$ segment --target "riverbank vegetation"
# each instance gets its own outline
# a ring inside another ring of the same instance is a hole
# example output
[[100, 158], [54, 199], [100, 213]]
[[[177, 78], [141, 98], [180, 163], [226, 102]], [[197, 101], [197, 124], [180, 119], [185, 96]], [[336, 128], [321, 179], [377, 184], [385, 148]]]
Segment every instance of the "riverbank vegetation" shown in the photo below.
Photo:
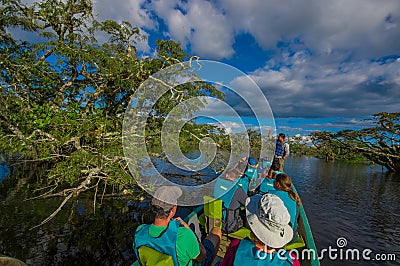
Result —
[[320, 132], [313, 132], [311, 135], [312, 146], [306, 143], [301, 143], [301, 139], [297, 138], [293, 139], [291, 145], [292, 151], [295, 153], [318, 157], [327, 160], [341, 160], [353, 162], [368, 162], [384, 166], [390, 172], [400, 172], [400, 113], [379, 113], [373, 115], [372, 120], [374, 126], [359, 130], [343, 130], [335, 133], [326, 131]]
[[[93, 14], [93, 3], [88, 0], [74, 0], [60, 1], [46, 0], [26, 5], [17, 0], [2, 0], [0, 27], [1, 44], [0, 79], [1, 86], [0, 101], [0, 150], [4, 160], [13, 169], [20, 169], [22, 165], [30, 164], [43, 170], [43, 174], [34, 181], [41, 189], [36, 189], [31, 196], [41, 198], [60, 196], [64, 198], [60, 208], [70, 199], [87, 190], [94, 192], [94, 203], [97, 196], [108, 192], [118, 194], [127, 186], [135, 186], [133, 174], [129, 172], [123, 152], [121, 136], [124, 113], [132, 96], [147, 78], [158, 71], [178, 62], [196, 59], [184, 53], [179, 43], [168, 40], [158, 40], [155, 56], [141, 58], [136, 46], [144, 37], [139, 29], [128, 22], [97, 21]], [[174, 106], [194, 96], [209, 96], [223, 99], [222, 93], [211, 85], [201, 82], [193, 82], [174, 87], [165, 93], [155, 106], [155, 110], [149, 118], [146, 130], [146, 139], [150, 147], [157, 145], [163, 119]], [[183, 145], [194, 137], [200, 138], [213, 133], [212, 126], [198, 127], [188, 125], [181, 136]], [[106, 36], [107, 41], [101, 42], [97, 40], [98, 35], [102, 38]], [[27, 36], [22, 40], [14, 38], [14, 36]], [[10, 31], [19, 32], [13, 35]]]

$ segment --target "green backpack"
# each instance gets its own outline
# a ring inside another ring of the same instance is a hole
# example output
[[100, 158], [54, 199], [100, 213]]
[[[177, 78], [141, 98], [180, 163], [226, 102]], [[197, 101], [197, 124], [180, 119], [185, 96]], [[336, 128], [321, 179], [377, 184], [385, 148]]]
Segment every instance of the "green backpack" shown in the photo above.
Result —
[[133, 266], [140, 266], [138, 265], [147, 266], [174, 266], [174, 264], [172, 256], [165, 254], [164, 254], [146, 246], [141, 246], [138, 250], [140, 260], [140, 264], [139, 261], [135, 261], [132, 265]]

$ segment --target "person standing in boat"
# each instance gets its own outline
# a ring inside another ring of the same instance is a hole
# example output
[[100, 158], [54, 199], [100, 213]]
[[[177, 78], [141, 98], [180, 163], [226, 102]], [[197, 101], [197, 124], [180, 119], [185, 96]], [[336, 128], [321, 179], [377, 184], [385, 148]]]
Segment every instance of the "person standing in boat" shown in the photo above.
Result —
[[293, 231], [289, 224], [290, 216], [281, 199], [275, 195], [271, 194], [255, 195], [247, 199], [246, 204], [246, 217], [251, 229], [251, 238], [245, 238], [241, 240], [237, 239], [233, 240], [228, 248], [224, 257], [219, 266], [244, 265], [293, 265], [298, 266], [300, 264], [296, 257], [282, 248], [292, 239]]
[[290, 152], [289, 149], [289, 144], [285, 142], [285, 135], [284, 133], [280, 133], [278, 136], [277, 143], [276, 141], [275, 153], [273, 161], [273, 164], [275, 164], [279, 165], [279, 168], [277, 170], [281, 172], [284, 172], [283, 167], [284, 169], [284, 160], [288, 157]]
[[192, 265], [192, 259], [201, 263], [201, 265], [210, 265], [219, 247], [219, 243], [222, 235], [220, 228], [213, 228], [208, 236], [201, 242], [197, 238], [195, 234], [190, 228], [180, 217], [174, 218], [177, 208], [177, 200], [182, 194], [182, 190], [176, 186], [162, 186], [156, 190], [151, 203], [153, 212], [155, 213], [155, 218], [152, 224], [141, 225], [137, 228], [134, 236], [133, 247], [137, 260], [133, 265], [172, 265], [176, 266], [185, 265]]
[[245, 205], [247, 195], [242, 186], [239, 184], [237, 179], [240, 177], [240, 173], [234, 168], [226, 170], [224, 177], [219, 177], [216, 181], [214, 187], [213, 197], [221, 199], [223, 202], [223, 206], [225, 211], [222, 213], [224, 214], [222, 228], [225, 233], [231, 233], [236, 231], [244, 225], [243, 220], [240, 214], [240, 207]]

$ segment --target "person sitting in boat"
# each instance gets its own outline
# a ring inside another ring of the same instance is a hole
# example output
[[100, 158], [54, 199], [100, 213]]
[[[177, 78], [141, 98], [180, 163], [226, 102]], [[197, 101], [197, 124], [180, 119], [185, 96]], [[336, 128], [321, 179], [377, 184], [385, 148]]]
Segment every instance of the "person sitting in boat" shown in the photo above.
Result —
[[251, 237], [240, 240], [236, 239], [231, 242], [222, 261], [219, 266], [244, 265], [301, 265], [294, 254], [290, 254], [282, 248], [292, 239], [293, 231], [289, 224], [290, 216], [288, 211], [282, 201], [278, 196], [271, 194], [266, 194], [262, 196], [257, 194], [247, 199], [246, 204], [246, 217], [251, 230]]
[[277, 173], [271, 167], [266, 175], [266, 176], [262, 181], [258, 189], [259, 190], [259, 194], [264, 194], [271, 190], [274, 190], [274, 184]]
[[219, 243], [222, 235], [220, 228], [213, 228], [208, 236], [201, 242], [197, 238], [195, 234], [185, 222], [180, 217], [174, 218], [177, 208], [177, 200], [182, 194], [182, 190], [176, 186], [163, 186], [157, 189], [151, 203], [155, 216], [154, 223], [141, 225], [137, 228], [134, 236], [133, 247], [137, 260], [133, 265], [172, 265], [176, 266], [183, 265], [192, 265], [192, 260], [199, 261], [203, 265], [210, 265], [219, 247]]
[[298, 212], [298, 207], [300, 207], [301, 202], [300, 198], [297, 193], [294, 192], [292, 188], [292, 180], [288, 175], [283, 173], [278, 173], [274, 181], [274, 189], [269, 190], [268, 193], [276, 195], [282, 200], [289, 212], [290, 216], [290, 222], [293, 230], [297, 230], [297, 221], [296, 223]]
[[240, 207], [245, 205], [247, 195], [244, 190], [242, 186], [237, 183], [240, 176], [240, 173], [234, 168], [226, 170], [225, 175], [222, 177], [217, 178], [214, 186], [213, 197], [221, 199], [223, 202], [224, 210], [223, 215], [224, 213], [222, 228], [225, 233], [231, 233], [236, 231], [244, 225], [243, 220], [240, 215]]
[[247, 167], [243, 175], [244, 179], [248, 178], [247, 179], [249, 183], [247, 188], [244, 188], [246, 193], [249, 194], [253, 191], [256, 187], [256, 183], [258, 179], [259, 170], [258, 169], [258, 164], [257, 160], [252, 157], [249, 157], [248, 160]]

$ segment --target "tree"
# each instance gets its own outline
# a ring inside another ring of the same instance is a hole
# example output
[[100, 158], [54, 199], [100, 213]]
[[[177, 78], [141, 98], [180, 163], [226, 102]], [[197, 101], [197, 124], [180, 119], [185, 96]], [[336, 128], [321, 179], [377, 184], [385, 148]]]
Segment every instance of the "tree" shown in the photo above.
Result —
[[290, 153], [301, 155], [313, 156], [317, 156], [318, 155], [316, 152], [315, 145], [314, 143], [314, 147], [310, 146], [309, 140], [305, 140], [301, 138], [303, 137], [297, 136], [295, 136], [291, 138], [290, 139], [289, 143], [290, 147]]
[[[94, 189], [96, 198], [98, 189], [106, 189], [107, 184], [119, 188], [135, 184], [133, 176], [128, 170], [122, 150], [121, 135], [123, 116], [132, 96], [142, 82], [152, 74], [169, 65], [189, 59], [177, 42], [158, 40], [158, 55], [151, 58], [138, 59], [135, 44], [143, 37], [139, 29], [126, 22], [119, 23], [112, 21], [97, 22], [92, 14], [92, 2], [88, 0], [44, 0], [29, 6], [21, 4], [18, 0], [2, 0], [0, 27], [0, 34], [2, 38], [0, 68], [1, 91], [0, 96], [0, 151], [8, 156], [8, 163], [30, 162], [45, 165], [47, 170], [40, 182], [42, 186], [51, 188], [41, 197], [58, 196], [66, 196], [62, 206], [72, 197], [89, 189]], [[162, 120], [173, 106], [193, 96], [210, 95], [222, 98], [222, 94], [212, 86], [200, 83], [193, 83], [170, 89], [157, 103], [153, 117], [149, 120], [147, 132], [159, 133]], [[14, 40], [7, 30], [11, 27], [20, 27], [25, 30], [35, 32], [40, 36], [40, 41]], [[109, 41], [101, 44], [95, 39], [96, 33], [108, 34]]]
[[338, 155], [347, 159], [352, 158], [357, 158], [357, 156], [361, 156], [374, 163], [384, 166], [391, 172], [400, 172], [400, 113], [378, 113], [373, 115], [373, 122], [376, 127], [367, 128], [360, 130], [344, 130], [336, 133], [322, 132], [317, 132], [312, 135], [314, 145], [324, 154], [328, 157], [333, 158]]

